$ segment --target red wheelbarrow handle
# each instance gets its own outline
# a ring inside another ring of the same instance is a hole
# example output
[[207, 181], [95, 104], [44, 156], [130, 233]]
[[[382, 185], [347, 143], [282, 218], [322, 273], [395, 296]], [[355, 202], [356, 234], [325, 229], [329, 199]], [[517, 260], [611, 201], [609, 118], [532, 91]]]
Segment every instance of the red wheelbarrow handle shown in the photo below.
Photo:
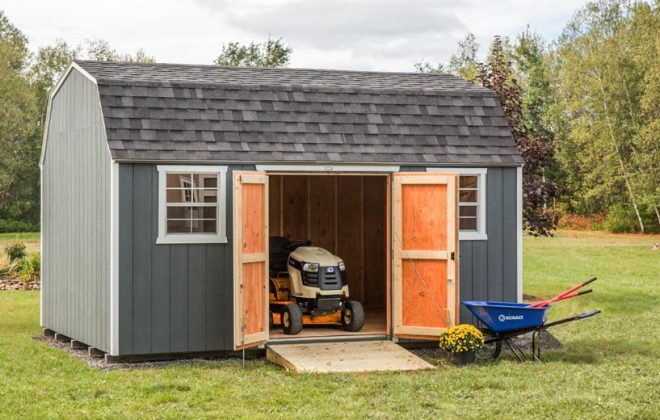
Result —
[[[580, 293], [571, 296], [567, 296], [573, 294], [577, 290], [597, 280], [597, 277], [594, 277], [586, 281], [573, 287], [566, 291], [550, 299], [532, 304], [527, 307], [534, 308], [538, 308], [547, 306], [551, 303], [557, 301], [562, 300], [566, 298], [578, 296]], [[586, 293], [581, 293], [582, 294]]]

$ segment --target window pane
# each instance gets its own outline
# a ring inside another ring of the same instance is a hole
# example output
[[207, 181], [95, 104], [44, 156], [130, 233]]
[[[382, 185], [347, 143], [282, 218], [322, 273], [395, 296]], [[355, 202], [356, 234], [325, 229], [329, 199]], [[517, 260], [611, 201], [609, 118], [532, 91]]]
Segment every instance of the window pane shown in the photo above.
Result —
[[201, 186], [199, 187], [206, 188], [217, 188], [217, 176], [213, 175], [214, 176], [207, 176], [203, 177]]
[[191, 174], [177, 174], [167, 173], [167, 188], [192, 188], [192, 181]]
[[471, 176], [460, 176], [459, 181], [460, 188], [477, 188], [478, 186], [478, 176], [473, 176], [469, 175]]
[[217, 190], [213, 189], [214, 190], [195, 190], [195, 198], [199, 200], [198, 202], [205, 203], [215, 203], [217, 200]]
[[194, 201], [198, 196], [197, 191], [189, 189], [168, 189], [166, 193], [166, 199], [167, 203], [190, 203]]
[[477, 206], [460, 206], [459, 209], [459, 214], [461, 217], [466, 216], [476, 217], [477, 215]]
[[167, 234], [174, 233], [190, 233], [190, 222], [187, 220], [167, 220]]
[[473, 190], [474, 191], [467, 190], [469, 191], [462, 191], [462, 189], [459, 193], [459, 201], [462, 202], [477, 202], [477, 191]]
[[477, 219], [472, 217], [464, 218], [461, 217], [459, 220], [459, 229], [462, 230], [476, 230], [477, 228]]
[[167, 207], [167, 218], [170, 219], [183, 219], [190, 218], [190, 207]]
[[192, 233], [216, 233], [216, 220], [192, 220]]

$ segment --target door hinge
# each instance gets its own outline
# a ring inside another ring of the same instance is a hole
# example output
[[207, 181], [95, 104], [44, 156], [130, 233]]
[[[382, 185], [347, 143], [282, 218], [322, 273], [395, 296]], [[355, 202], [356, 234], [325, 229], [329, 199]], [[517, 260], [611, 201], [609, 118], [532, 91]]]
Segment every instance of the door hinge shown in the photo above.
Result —
[[451, 260], [455, 260], [455, 252], [451, 252], [450, 254], [450, 258]]

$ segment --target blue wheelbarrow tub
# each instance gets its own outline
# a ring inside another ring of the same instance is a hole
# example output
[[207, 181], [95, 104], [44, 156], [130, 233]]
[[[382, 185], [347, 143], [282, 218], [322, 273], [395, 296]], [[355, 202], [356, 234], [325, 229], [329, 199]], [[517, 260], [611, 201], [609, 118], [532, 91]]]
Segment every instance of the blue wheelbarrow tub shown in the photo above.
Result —
[[489, 329], [496, 333], [501, 333], [513, 331], [537, 328], [541, 326], [545, 323], [550, 306], [539, 308], [531, 308], [525, 303], [498, 302], [496, 301], [463, 301], [462, 304]]

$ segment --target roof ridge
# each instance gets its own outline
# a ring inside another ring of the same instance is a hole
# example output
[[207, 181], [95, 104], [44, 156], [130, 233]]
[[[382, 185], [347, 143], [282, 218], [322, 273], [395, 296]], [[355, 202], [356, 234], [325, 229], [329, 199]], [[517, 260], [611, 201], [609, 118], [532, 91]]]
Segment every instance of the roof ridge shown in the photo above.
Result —
[[74, 59], [73, 61], [79, 64], [83, 63], [98, 64], [102, 65], [111, 64], [143, 66], [167, 66], [198, 67], [215, 68], [235, 70], [252, 70], [257, 71], [262, 70], [285, 71], [291, 70], [296, 71], [309, 71], [333, 73], [333, 72], [378, 75], [398, 75], [428, 77], [444, 77], [461, 80], [467, 82], [467, 80], [449, 73], [433, 73], [413, 72], [368, 70], [346, 69], [335, 69], [308, 67], [266, 67], [244, 66], [231, 66], [212, 64], [169, 63], [169, 62], [144, 63], [140, 62], [114, 61], [106, 61], [90, 60]]

